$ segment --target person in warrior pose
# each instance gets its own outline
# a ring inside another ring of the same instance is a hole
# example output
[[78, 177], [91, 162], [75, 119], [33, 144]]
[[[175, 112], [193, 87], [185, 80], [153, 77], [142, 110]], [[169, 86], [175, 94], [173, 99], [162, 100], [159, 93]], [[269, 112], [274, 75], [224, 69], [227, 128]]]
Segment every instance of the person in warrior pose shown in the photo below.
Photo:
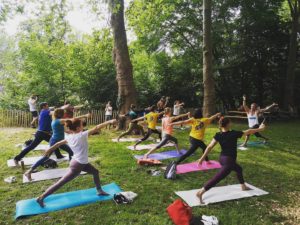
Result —
[[231, 130], [231, 122], [229, 118], [222, 117], [219, 121], [220, 132], [216, 133], [213, 139], [206, 149], [203, 155], [198, 161], [199, 165], [203, 162], [212, 149], [219, 143], [221, 147], [220, 159], [219, 160], [222, 166], [218, 173], [202, 187], [202, 189], [196, 194], [199, 199], [201, 204], [204, 204], [203, 200], [203, 196], [205, 192], [206, 192], [213, 187], [230, 174], [231, 171], [235, 171], [241, 187], [243, 191], [249, 190], [244, 181], [242, 168], [237, 162], [237, 140], [244, 135], [250, 135], [259, 132], [263, 131], [266, 125], [262, 124], [256, 129], [250, 129], [245, 131], [241, 131]]
[[113, 124], [117, 121], [114, 120], [108, 121], [98, 125], [92, 129], [83, 131], [83, 125], [81, 120], [77, 119], [67, 120], [66, 125], [70, 131], [66, 136], [65, 140], [58, 142], [47, 150], [45, 153], [45, 156], [49, 156], [53, 151], [63, 145], [68, 144], [72, 150], [74, 154], [70, 163], [69, 169], [68, 173], [55, 183], [46, 190], [43, 194], [38, 197], [36, 201], [41, 207], [45, 207], [44, 199], [56, 191], [64, 185], [69, 182], [75, 178], [83, 171], [93, 175], [93, 177], [97, 192], [98, 195], [110, 195], [102, 189], [99, 176], [99, 172], [94, 166], [89, 163], [88, 158], [88, 137], [92, 134], [99, 131], [102, 127], [103, 128], [109, 124]]
[[144, 155], [144, 159], [148, 158], [149, 155], [153, 152], [167, 144], [168, 142], [172, 142], [175, 143], [175, 146], [178, 153], [180, 154], [179, 148], [178, 145], [178, 141], [173, 135], [173, 126], [170, 124], [175, 120], [177, 120], [183, 117], [189, 116], [191, 114], [189, 113], [184, 114], [177, 116], [175, 116], [171, 117], [172, 112], [171, 108], [167, 107], [164, 111], [164, 117], [162, 120], [162, 139], [160, 143], [150, 150]]
[[[245, 111], [247, 114], [248, 124], [250, 129], [255, 129], [259, 127], [259, 115], [262, 114], [267, 111], [278, 105], [279, 104], [274, 103], [271, 105], [263, 109], [259, 109], [256, 103], [252, 103], [250, 109], [249, 108], [246, 103], [246, 97], [244, 94], [243, 99], [243, 107]], [[253, 134], [258, 138], [262, 138], [264, 141], [265, 144], [267, 140], [268, 142], [268, 138], [262, 135], [258, 132], [257, 132]], [[246, 147], [250, 137], [250, 135], [246, 135], [246, 137], [244, 143], [240, 146], [242, 147]]]

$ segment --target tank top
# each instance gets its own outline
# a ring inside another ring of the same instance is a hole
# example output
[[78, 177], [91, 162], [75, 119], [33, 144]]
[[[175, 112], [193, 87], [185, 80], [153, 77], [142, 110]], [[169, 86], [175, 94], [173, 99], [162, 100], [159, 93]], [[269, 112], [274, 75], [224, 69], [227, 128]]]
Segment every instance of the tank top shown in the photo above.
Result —
[[169, 126], [169, 124], [173, 123], [172, 122], [170, 117], [168, 115], [166, 118], [165, 116], [162, 120], [162, 130], [163, 134], [165, 134], [172, 135], [173, 131], [173, 126]]
[[255, 112], [252, 116], [251, 113], [249, 113], [251, 112], [247, 113], [248, 120], [248, 124], [250, 128], [258, 124], [259, 124], [257, 112]]

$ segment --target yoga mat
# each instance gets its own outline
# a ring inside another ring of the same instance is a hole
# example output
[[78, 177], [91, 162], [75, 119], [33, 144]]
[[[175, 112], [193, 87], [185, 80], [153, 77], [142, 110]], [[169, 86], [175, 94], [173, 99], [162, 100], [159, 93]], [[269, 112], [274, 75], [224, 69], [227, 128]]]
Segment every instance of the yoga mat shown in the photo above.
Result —
[[199, 166], [198, 167], [198, 162], [194, 162], [190, 163], [182, 164], [177, 165], [177, 169], [176, 173], [178, 174], [182, 174], [191, 172], [207, 170], [221, 168], [221, 166], [219, 162], [218, 161], [210, 160], [209, 163], [206, 163], [205, 161]]
[[247, 147], [248, 146], [252, 147], [265, 145], [268, 144], [261, 141], [248, 141], [247, 143]]
[[[29, 183], [41, 181], [45, 180], [49, 180], [63, 177], [68, 171], [68, 168], [61, 168], [57, 169], [49, 169], [40, 171], [32, 174], [31, 176], [33, 180], [31, 181], [30, 182], [24, 174], [23, 176], [23, 183]], [[81, 172], [81, 175], [86, 174], [86, 172]]]
[[[38, 156], [36, 157], [26, 157], [22, 159], [24, 163], [25, 167], [26, 166], [32, 165], [39, 160], [42, 156]], [[49, 157], [57, 162], [68, 161], [69, 159], [68, 155], [64, 154], [63, 153], [64, 158], [60, 159], [57, 159], [55, 156], [51, 155], [53, 156]], [[16, 166], [13, 159], [9, 159], [11, 160], [7, 160], [7, 163], [8, 167], [14, 167]], [[19, 162], [19, 165], [21, 165], [21, 162]]]
[[[135, 142], [141, 139], [142, 139], [142, 137], [138, 138], [134, 138], [130, 137], [132, 138], [122, 138], [118, 141], [121, 142]], [[118, 142], [117, 139], [117, 138], [111, 140], [114, 142]], [[151, 141], [155, 140], [155, 139], [151, 137], [147, 140], [151, 140]]]
[[61, 210], [87, 204], [93, 203], [98, 201], [102, 201], [111, 200], [113, 197], [113, 195], [122, 191], [119, 186], [113, 183], [106, 185], [102, 186], [103, 190], [110, 194], [109, 196], [98, 196], [96, 193], [96, 189], [94, 188], [64, 193], [55, 194], [48, 196], [45, 200], [45, 208], [40, 207], [38, 203], [36, 202], [36, 198], [18, 201], [16, 204], [16, 210], [15, 219], [17, 219], [25, 216], [29, 216]]
[[[39, 144], [34, 150], [40, 151], [41, 150], [45, 151], [45, 150], [49, 149], [49, 145], [47, 144]], [[19, 148], [24, 149], [25, 147], [25, 145], [23, 144], [17, 144], [16, 147], [21, 147]]]
[[178, 196], [182, 198], [188, 205], [192, 207], [197, 206], [201, 206], [213, 203], [216, 203], [230, 200], [234, 200], [238, 199], [264, 195], [269, 194], [269, 193], [254, 186], [246, 183], [247, 186], [253, 190], [246, 191], [242, 191], [241, 188], [240, 184], [231, 185], [218, 187], [214, 187], [212, 188], [203, 195], [203, 200], [205, 204], [200, 204], [199, 200], [196, 196], [196, 194], [200, 189], [191, 190], [187, 191], [183, 191], [175, 192]]
[[[149, 150], [156, 146], [158, 144], [150, 144], [146, 145], [139, 145], [136, 147], [136, 151], [145, 150]], [[173, 143], [169, 143], [163, 146], [164, 147], [173, 147], [174, 145]], [[127, 148], [131, 150], [134, 150], [134, 146], [128, 146]]]
[[[171, 150], [173, 151], [168, 151], [157, 153], [150, 154], [148, 158], [154, 159], [161, 160], [172, 158], [176, 158], [179, 157], [187, 152], [186, 150], [181, 150], [179, 151], [183, 154], [178, 154], [176, 150]], [[133, 156], [137, 159], [141, 159], [145, 156], [143, 155], [135, 155]]]

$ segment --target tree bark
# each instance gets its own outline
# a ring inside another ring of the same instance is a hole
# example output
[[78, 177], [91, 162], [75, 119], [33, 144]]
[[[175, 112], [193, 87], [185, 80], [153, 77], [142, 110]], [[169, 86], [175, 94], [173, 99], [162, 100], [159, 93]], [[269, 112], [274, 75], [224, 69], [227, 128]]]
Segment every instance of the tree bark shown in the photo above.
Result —
[[116, 70], [116, 78], [118, 85], [118, 96], [117, 105], [119, 113], [124, 114], [129, 110], [131, 104], [136, 104], [136, 91], [133, 80], [133, 70], [129, 55], [127, 43], [127, 39], [124, 20], [124, 0], [110, 0], [111, 14], [111, 24], [113, 32], [114, 41], [113, 58]]
[[292, 19], [290, 38], [289, 46], [289, 50], [287, 64], [286, 79], [285, 83], [284, 102], [284, 109], [288, 109], [289, 105], [294, 106], [294, 96], [295, 72], [297, 57], [297, 37], [299, 30], [300, 22], [299, 24], [300, 14], [300, 2], [296, 0], [294, 6], [290, 0], [290, 8]]
[[204, 90], [203, 111], [203, 115], [206, 117], [213, 114], [215, 111], [215, 86], [213, 77], [212, 62], [212, 44], [211, 29], [212, 25], [211, 14], [211, 9], [212, 1], [210, 0], [203, 0], [203, 86]]

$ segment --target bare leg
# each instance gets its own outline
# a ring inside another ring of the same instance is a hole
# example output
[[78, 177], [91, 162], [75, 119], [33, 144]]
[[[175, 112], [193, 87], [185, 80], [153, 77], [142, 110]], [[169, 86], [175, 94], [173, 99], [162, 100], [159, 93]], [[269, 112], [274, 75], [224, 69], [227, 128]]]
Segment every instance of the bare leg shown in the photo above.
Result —
[[247, 143], [249, 140], [250, 135], [247, 135], [244, 142], [241, 146], [242, 147], [247, 147]]
[[204, 204], [203, 199], [203, 195], [206, 191], [205, 188], [201, 188], [199, 192], [197, 192], [196, 196], [199, 198], [200, 204]]

